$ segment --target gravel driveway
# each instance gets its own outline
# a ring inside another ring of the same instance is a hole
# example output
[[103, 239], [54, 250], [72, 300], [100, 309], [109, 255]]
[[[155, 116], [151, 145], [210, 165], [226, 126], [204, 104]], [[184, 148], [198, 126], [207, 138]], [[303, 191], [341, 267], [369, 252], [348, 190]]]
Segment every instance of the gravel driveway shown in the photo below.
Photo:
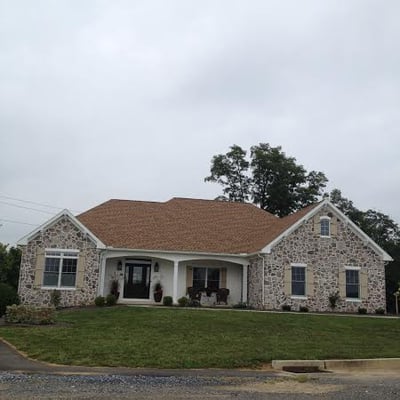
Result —
[[0, 374], [0, 400], [17, 399], [21, 400], [30, 399], [109, 399], [115, 397], [119, 399], [152, 399], [156, 398], [169, 400], [178, 399], [244, 399], [248, 400], [271, 399], [294, 399], [298, 400], [313, 399], [333, 399], [337, 400], [348, 399], [373, 399], [388, 400], [400, 398], [400, 383], [397, 375], [384, 374], [376, 375], [333, 374], [325, 373], [296, 376], [274, 376], [270, 375], [249, 377], [231, 376], [140, 376], [102, 375], [86, 376], [66, 375], [18, 374], [5, 372]]

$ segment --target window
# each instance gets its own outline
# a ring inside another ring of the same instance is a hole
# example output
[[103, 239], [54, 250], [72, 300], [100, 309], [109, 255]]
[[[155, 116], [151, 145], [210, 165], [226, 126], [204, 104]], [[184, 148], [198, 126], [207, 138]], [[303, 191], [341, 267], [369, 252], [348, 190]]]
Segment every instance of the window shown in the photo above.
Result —
[[346, 269], [346, 298], [353, 298], [357, 299], [360, 297], [359, 270], [357, 269]]
[[66, 288], [75, 287], [76, 279], [78, 255], [78, 251], [72, 250], [56, 250], [52, 251], [46, 251], [43, 281], [43, 287], [62, 287]]
[[320, 222], [320, 235], [322, 236], [329, 237], [330, 235], [330, 218], [328, 217], [321, 217]]
[[221, 269], [217, 268], [193, 267], [193, 288], [199, 290], [206, 288], [216, 291], [219, 289], [220, 283], [220, 270]]
[[291, 294], [294, 296], [305, 296], [306, 292], [305, 291], [305, 266], [292, 266], [291, 271], [291, 278], [292, 287]]

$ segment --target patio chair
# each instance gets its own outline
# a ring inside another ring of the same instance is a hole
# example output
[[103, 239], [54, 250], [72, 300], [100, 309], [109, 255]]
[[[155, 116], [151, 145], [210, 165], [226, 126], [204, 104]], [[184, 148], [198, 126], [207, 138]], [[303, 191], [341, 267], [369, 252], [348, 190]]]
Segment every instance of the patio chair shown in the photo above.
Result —
[[225, 288], [219, 288], [217, 292], [217, 304], [219, 304], [222, 302], [226, 304], [227, 306], [228, 302], [228, 298], [230, 291], [229, 289]]

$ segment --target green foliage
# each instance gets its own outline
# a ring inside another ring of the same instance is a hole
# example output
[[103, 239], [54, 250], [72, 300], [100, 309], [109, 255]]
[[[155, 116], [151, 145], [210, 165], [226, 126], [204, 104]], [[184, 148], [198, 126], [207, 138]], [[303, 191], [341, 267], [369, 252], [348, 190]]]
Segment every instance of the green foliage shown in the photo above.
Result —
[[54, 289], [50, 294], [50, 304], [56, 308], [57, 309], [59, 308], [61, 300], [61, 292], [58, 290]]
[[213, 157], [211, 164], [210, 176], [206, 177], [205, 181], [220, 183], [223, 187], [223, 193], [228, 196], [220, 198], [232, 201], [236, 201], [243, 202], [248, 200], [250, 195], [250, 190], [251, 180], [247, 175], [247, 171], [249, 167], [249, 162], [245, 159], [246, 153], [239, 145], [234, 145], [230, 147], [230, 151], [224, 155], [220, 154]]
[[309, 310], [307, 306], [300, 306], [299, 309], [300, 312], [308, 312]]
[[163, 301], [163, 305], [166, 306], [172, 306], [173, 302], [173, 300], [171, 296], [164, 296]]
[[378, 308], [375, 310], [375, 314], [380, 315], [384, 315], [385, 313], [385, 309], [383, 308]]
[[214, 156], [211, 163], [211, 175], [205, 178], [205, 181], [217, 182], [223, 186], [223, 196], [219, 196], [219, 200], [246, 201], [250, 199], [263, 209], [279, 216], [284, 216], [318, 200], [318, 196], [322, 195], [322, 190], [326, 185], [327, 179], [322, 172], [312, 171], [308, 173], [302, 165], [298, 165], [295, 158], [286, 156], [280, 147], [272, 147], [266, 143], [261, 143], [257, 146], [252, 146], [250, 152], [250, 161], [246, 160], [246, 151], [239, 146], [233, 145], [228, 153]]
[[19, 298], [16, 289], [13, 287], [4, 283], [0, 283], [0, 318], [4, 315], [6, 311], [6, 307], [15, 304], [19, 304]]
[[367, 314], [367, 309], [363, 307], [359, 307], [358, 309], [358, 313], [361, 314]]
[[251, 308], [247, 305], [248, 304], [244, 302], [240, 302], [235, 304], [232, 306], [234, 309], [246, 309]]
[[184, 307], [188, 306], [189, 302], [189, 299], [186, 297], [184, 296], [178, 299], [178, 304], [180, 307]]
[[117, 300], [116, 296], [114, 294], [110, 294], [106, 296], [105, 301], [106, 305], [109, 306], [114, 306], [116, 304]]
[[7, 307], [6, 314], [6, 323], [18, 324], [22, 323], [23, 324], [46, 325], [55, 323], [55, 307], [39, 307], [23, 305], [13, 305]]
[[334, 293], [331, 293], [328, 297], [330, 307], [333, 311], [337, 306], [337, 304], [340, 299], [339, 293], [338, 291]]
[[21, 252], [18, 248], [14, 247], [8, 248], [8, 245], [0, 243], [0, 282], [5, 283], [11, 286], [16, 289], [18, 288], [19, 271], [21, 260]]
[[285, 304], [281, 306], [282, 310], [283, 311], [291, 311], [291, 307], [292, 306]]
[[251, 166], [253, 178], [252, 193], [253, 202], [261, 207], [261, 208], [281, 217], [291, 213], [318, 200], [318, 196], [322, 195], [322, 190], [326, 185], [327, 179], [323, 173], [314, 171], [307, 173], [304, 167], [296, 163], [296, 159], [292, 157], [287, 157], [280, 146], [276, 147], [272, 147], [266, 143], [261, 143], [260, 145], [251, 147]]
[[95, 299], [95, 304], [97, 307], [101, 307], [105, 306], [106, 302], [106, 300], [104, 296], [97, 296]]

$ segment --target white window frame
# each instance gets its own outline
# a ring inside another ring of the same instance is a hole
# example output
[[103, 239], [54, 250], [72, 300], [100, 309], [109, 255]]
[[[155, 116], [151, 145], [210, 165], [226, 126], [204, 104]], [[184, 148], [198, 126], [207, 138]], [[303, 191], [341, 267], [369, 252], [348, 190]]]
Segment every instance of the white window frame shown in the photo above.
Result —
[[[65, 290], [76, 290], [78, 270], [79, 249], [67, 249], [49, 248], [45, 248], [45, 263], [43, 268], [43, 272], [42, 283], [41, 289], [46, 290], [52, 290], [56, 289]], [[75, 286], [61, 286], [62, 268], [64, 258], [65, 259], [77, 259], [77, 264], [75, 276]], [[56, 286], [50, 286], [44, 285], [44, 276], [46, 272], [46, 258], [55, 258], [59, 259], [58, 280]], [[52, 255], [47, 253], [58, 253], [61, 255]], [[64, 255], [69, 253], [75, 255]]]
[[291, 263], [290, 278], [291, 278], [290, 285], [290, 290], [292, 293], [292, 268], [295, 267], [299, 267], [304, 268], [305, 276], [304, 287], [304, 291], [305, 295], [291, 295], [291, 298], [294, 299], [298, 299], [303, 300], [308, 299], [307, 292], [307, 264], [301, 263]]
[[356, 266], [345, 266], [345, 293], [347, 294], [347, 274], [346, 272], [349, 270], [358, 271], [358, 296], [360, 296], [356, 298], [348, 297], [346, 295], [346, 302], [361, 302], [361, 281], [360, 272], [361, 268]]
[[[328, 216], [321, 216], [320, 219], [320, 237], [326, 238], [330, 238], [331, 236], [331, 218]], [[329, 233], [328, 235], [323, 234], [322, 231], [322, 222], [324, 221], [328, 221], [328, 225]]]
[[[208, 275], [209, 269], [218, 269], [219, 271], [219, 277], [218, 286], [222, 286], [221, 285], [221, 282], [222, 268], [218, 267], [206, 266], [193, 266], [193, 274], [192, 283], [192, 287], [194, 287], [194, 270], [197, 268], [206, 269], [205, 286], [205, 288], [208, 288]], [[220, 288], [222, 287], [218, 287]]]

